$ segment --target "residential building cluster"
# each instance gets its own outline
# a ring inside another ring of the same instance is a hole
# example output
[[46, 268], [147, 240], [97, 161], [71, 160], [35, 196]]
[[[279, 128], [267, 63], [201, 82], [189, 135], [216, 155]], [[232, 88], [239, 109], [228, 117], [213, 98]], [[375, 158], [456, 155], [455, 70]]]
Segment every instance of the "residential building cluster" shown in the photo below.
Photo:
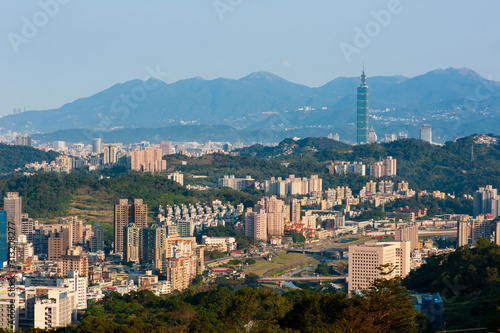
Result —
[[187, 205], [159, 206], [159, 214], [155, 219], [155, 223], [163, 227], [168, 228], [170, 234], [175, 234], [176, 232], [182, 236], [192, 236], [194, 232], [201, 231], [210, 227], [223, 226], [227, 224], [236, 224], [244, 212], [244, 207], [242, 203], [235, 207], [228, 203], [223, 204], [220, 200], [214, 200], [211, 205], [196, 203]]
[[272, 177], [271, 180], [266, 180], [264, 183], [264, 192], [268, 195], [272, 195], [280, 197], [284, 197], [290, 195], [304, 195], [317, 193], [322, 192], [322, 179], [317, 176], [312, 174], [310, 178], [296, 178], [295, 175], [289, 175], [289, 177], [285, 179]]
[[385, 177], [385, 176], [390, 177], [396, 176], [397, 172], [397, 160], [388, 155], [384, 160], [377, 162], [371, 165], [366, 165], [360, 162], [347, 162], [343, 161], [337, 162], [328, 162], [325, 166], [329, 171], [330, 174], [334, 174], [344, 176], [348, 174], [355, 174], [363, 176], [368, 175], [372, 176], [376, 178]]
[[250, 175], [248, 175], [244, 178], [237, 178], [236, 179], [234, 175], [226, 175], [222, 178], [218, 179], [218, 187], [228, 187], [237, 190], [242, 190], [246, 188], [248, 188], [254, 185], [255, 181]]
[[482, 215], [490, 216], [494, 218], [500, 216], [500, 195], [498, 194], [498, 190], [493, 188], [492, 185], [488, 185], [485, 187], [481, 187], [474, 193], [473, 198], [473, 215], [476, 217]]

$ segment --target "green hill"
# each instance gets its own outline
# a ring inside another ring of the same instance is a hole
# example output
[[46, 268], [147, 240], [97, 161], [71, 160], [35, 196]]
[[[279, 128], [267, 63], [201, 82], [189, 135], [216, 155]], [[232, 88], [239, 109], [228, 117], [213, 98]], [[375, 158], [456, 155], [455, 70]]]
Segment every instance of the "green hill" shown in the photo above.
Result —
[[[291, 139], [285, 140], [275, 147], [265, 147], [257, 145], [238, 150], [237, 154], [244, 156], [252, 156], [273, 161], [290, 163], [290, 167], [295, 167], [294, 173], [313, 174], [319, 170], [327, 181], [330, 177], [324, 167], [324, 162], [335, 161], [359, 161], [370, 164], [390, 156], [397, 158], [398, 178], [409, 180], [414, 189], [431, 191], [438, 190], [449, 193], [464, 194], [471, 194], [479, 187], [489, 184], [500, 188], [500, 146], [496, 144], [486, 144], [476, 143], [480, 136], [473, 135], [453, 142], [447, 142], [442, 146], [433, 145], [417, 139], [408, 139], [398, 140], [390, 143], [357, 145], [352, 146], [324, 138], [311, 138], [295, 141]], [[472, 146], [474, 146], [474, 160], [471, 161]], [[489, 137], [499, 139], [500, 137], [489, 134]], [[332, 184], [338, 183], [335, 179], [336, 175], [332, 180]], [[344, 178], [357, 178], [350, 176]]]
[[60, 154], [54, 151], [47, 152], [31, 147], [26, 146], [10, 145], [0, 144], [0, 173], [13, 172], [17, 168], [23, 167], [27, 164], [36, 162], [40, 162], [44, 161], [49, 162], [53, 161]]
[[[497, 307], [500, 303], [500, 276], [499, 272], [500, 260], [500, 247], [481, 238], [475, 248], [462, 247], [451, 253], [432, 257], [429, 261], [418, 269], [414, 271], [404, 280], [404, 284], [408, 289], [420, 292], [439, 292], [444, 302], [444, 317], [447, 329], [464, 329], [478, 327], [485, 327], [495, 315], [499, 317], [497, 313]], [[500, 320], [499, 322], [493, 331], [497, 332], [500, 327]]]

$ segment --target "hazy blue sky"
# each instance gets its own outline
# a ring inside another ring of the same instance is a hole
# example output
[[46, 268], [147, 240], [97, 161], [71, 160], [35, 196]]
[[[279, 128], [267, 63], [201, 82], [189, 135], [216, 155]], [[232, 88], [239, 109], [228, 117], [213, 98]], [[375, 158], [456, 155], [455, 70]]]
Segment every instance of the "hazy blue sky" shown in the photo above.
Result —
[[[368, 76], [401, 74], [415, 76], [437, 68], [468, 67], [489, 78], [500, 81], [500, 1], [459, 1], [453, 0], [399, 1], [229, 0], [168, 1], [92, 0], [47, 0], [35, 1], [1, 0], [0, 5], [0, 114], [10, 113], [14, 107], [33, 109], [57, 108], [78, 98], [92, 95], [117, 83], [148, 76], [148, 68], [158, 68], [170, 75], [159, 77], [167, 82], [197, 76], [209, 79], [220, 77], [239, 78], [255, 71], [270, 71], [290, 81], [311, 86], [320, 86], [339, 76], [358, 76], [364, 60]], [[378, 24], [373, 14], [382, 10], [391, 13], [389, 18], [383, 15]], [[355, 38], [357, 28], [368, 35], [369, 41]]]

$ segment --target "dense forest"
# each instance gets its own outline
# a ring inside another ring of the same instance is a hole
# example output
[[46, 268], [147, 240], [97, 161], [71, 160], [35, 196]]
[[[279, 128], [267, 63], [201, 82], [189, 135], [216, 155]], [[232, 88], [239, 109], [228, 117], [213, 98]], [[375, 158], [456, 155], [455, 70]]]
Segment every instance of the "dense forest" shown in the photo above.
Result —
[[497, 332], [500, 328], [500, 314], [497, 309], [500, 304], [500, 246], [480, 238], [475, 248], [469, 248], [468, 246], [462, 247], [451, 253], [431, 257], [427, 263], [416, 270], [412, 271], [403, 283], [409, 289], [421, 292], [439, 292], [444, 302], [445, 318], [447, 329], [463, 329], [489, 326], [492, 332]]
[[37, 162], [41, 163], [41, 162], [45, 161], [49, 163], [55, 160], [56, 157], [60, 155], [60, 154], [54, 151], [50, 151], [46, 152], [35, 148], [26, 146], [10, 145], [0, 144], [0, 173], [13, 172], [17, 168], [23, 168], [27, 164]]
[[[272, 290], [266, 290], [259, 288], [245, 288], [234, 291], [224, 288], [189, 289], [184, 292], [158, 297], [149, 291], [132, 292], [123, 296], [115, 292], [109, 294], [101, 301], [90, 306], [81, 321], [69, 327], [70, 331], [85, 333], [130, 332], [247, 332], [327, 333], [344, 332], [370, 333], [375, 332], [430, 332], [429, 324], [414, 307], [409, 295], [396, 279], [386, 280], [376, 280], [373, 287], [365, 291], [363, 296], [355, 295], [350, 299], [343, 293], [317, 292], [306, 290], [288, 292], [283, 295]], [[68, 332], [64, 327], [50, 332]], [[48, 332], [33, 329], [26, 332]]]

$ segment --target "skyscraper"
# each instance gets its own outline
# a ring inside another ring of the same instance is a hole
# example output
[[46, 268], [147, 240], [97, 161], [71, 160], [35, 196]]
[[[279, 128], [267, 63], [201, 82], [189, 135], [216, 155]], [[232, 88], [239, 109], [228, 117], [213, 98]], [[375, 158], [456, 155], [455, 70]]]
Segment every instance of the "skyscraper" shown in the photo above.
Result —
[[369, 113], [368, 104], [368, 87], [366, 84], [366, 77], [363, 65], [363, 71], [361, 77], [361, 82], [357, 89], [357, 140], [358, 144], [363, 144], [368, 142], [369, 130], [368, 125], [369, 127], [368, 111]]
[[102, 152], [102, 139], [100, 138], [94, 138], [93, 141], [93, 147], [92, 152], [97, 154], [101, 154]]
[[429, 124], [422, 124], [421, 126], [420, 135], [420, 139], [427, 142], [432, 143], [432, 132], [431, 125]]
[[17, 240], [18, 236], [22, 234], [22, 218], [21, 214], [22, 206], [22, 197], [20, 197], [18, 192], [8, 192], [6, 198], [4, 198], [4, 209], [7, 213], [7, 226], [15, 226], [15, 240]]
[[498, 208], [498, 202], [499, 198], [497, 189], [493, 189], [492, 185], [488, 185], [485, 187], [481, 187], [474, 193], [473, 198], [473, 216], [476, 217], [480, 215], [492, 214], [494, 218], [499, 215]]

